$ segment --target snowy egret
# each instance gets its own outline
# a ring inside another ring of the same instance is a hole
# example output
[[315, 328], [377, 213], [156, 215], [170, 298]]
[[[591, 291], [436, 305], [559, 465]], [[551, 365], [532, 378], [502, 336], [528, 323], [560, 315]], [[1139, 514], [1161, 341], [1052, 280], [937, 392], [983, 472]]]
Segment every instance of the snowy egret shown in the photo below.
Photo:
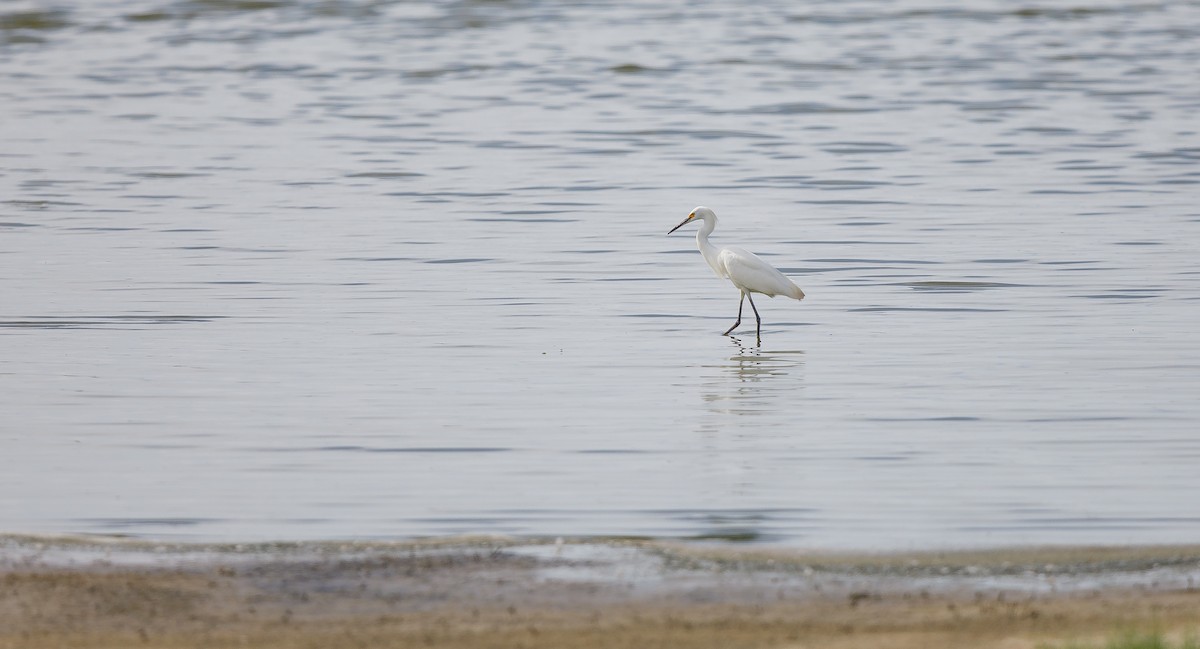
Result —
[[710, 208], [697, 207], [679, 224], [669, 231], [668, 235], [689, 222], [702, 220], [703, 224], [697, 232], [697, 246], [705, 260], [719, 277], [728, 278], [741, 293], [737, 321], [722, 335], [727, 335], [740, 325], [743, 305], [748, 297], [756, 318], [756, 337], [761, 344], [761, 319], [750, 294], [755, 292], [771, 297], [782, 295], [799, 300], [804, 298], [804, 292], [781, 272], [750, 252], [738, 247], [727, 247], [719, 248], [709, 242], [708, 237], [715, 228], [717, 220], [715, 214]]

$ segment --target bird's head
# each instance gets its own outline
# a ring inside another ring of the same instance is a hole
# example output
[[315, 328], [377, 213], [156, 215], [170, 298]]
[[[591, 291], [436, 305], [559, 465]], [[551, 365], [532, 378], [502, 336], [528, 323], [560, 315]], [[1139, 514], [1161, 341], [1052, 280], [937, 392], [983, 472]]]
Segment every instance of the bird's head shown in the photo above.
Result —
[[707, 207], [700, 206], [693, 209], [684, 220], [667, 233], [670, 234], [689, 222], [701, 220], [708, 221], [716, 221], [715, 213]]

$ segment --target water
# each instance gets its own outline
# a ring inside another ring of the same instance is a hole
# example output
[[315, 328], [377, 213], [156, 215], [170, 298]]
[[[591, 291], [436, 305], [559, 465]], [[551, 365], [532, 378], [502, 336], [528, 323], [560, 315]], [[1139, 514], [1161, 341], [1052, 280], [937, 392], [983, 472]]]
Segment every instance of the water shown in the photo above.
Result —
[[[621, 535], [749, 540], [807, 547], [888, 549], [1055, 543], [1158, 543], [1200, 539], [1200, 326], [1200, 2], [881, 2], [733, 3], [354, 2], [249, 0], [95, 1], [75, 4], [4, 3], [0, 19], [0, 531], [96, 533], [199, 540], [393, 538], [448, 534]], [[757, 300], [765, 321], [761, 348], [748, 328], [728, 339], [738, 294], [706, 269], [688, 232], [664, 233], [702, 203], [723, 219], [712, 240], [750, 248], [797, 280], [807, 300]]]

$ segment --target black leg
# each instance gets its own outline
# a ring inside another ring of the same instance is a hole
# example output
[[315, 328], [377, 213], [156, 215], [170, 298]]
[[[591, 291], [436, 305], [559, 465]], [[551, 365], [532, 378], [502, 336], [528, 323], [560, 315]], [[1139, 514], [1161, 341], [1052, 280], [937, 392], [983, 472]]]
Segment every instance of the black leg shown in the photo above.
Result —
[[737, 328], [740, 324], [742, 313], [743, 306], [746, 295], [746, 293], [742, 293], [741, 298], [739, 302], [739, 308], [737, 320], [723, 335], [729, 335], [733, 330]]
[[[753, 302], [752, 296], [746, 294], [749, 299], [751, 306], [756, 318], [756, 337], [759, 343], [761, 343], [761, 319]], [[740, 321], [740, 315], [739, 318]]]

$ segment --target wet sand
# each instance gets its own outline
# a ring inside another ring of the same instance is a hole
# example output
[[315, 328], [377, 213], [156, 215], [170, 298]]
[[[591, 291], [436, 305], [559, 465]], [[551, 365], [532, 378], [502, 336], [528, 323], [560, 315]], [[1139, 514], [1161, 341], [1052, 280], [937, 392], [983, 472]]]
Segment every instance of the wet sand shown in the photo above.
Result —
[[1066, 548], [875, 555], [856, 555], [623, 540], [540, 541], [524, 539], [452, 539], [417, 543], [161, 544], [115, 539], [4, 537], [0, 539], [0, 649], [56, 647], [547, 647], [1031, 647], [1102, 639], [1123, 629], [1155, 629], [1178, 634], [1200, 629], [1200, 547]]

